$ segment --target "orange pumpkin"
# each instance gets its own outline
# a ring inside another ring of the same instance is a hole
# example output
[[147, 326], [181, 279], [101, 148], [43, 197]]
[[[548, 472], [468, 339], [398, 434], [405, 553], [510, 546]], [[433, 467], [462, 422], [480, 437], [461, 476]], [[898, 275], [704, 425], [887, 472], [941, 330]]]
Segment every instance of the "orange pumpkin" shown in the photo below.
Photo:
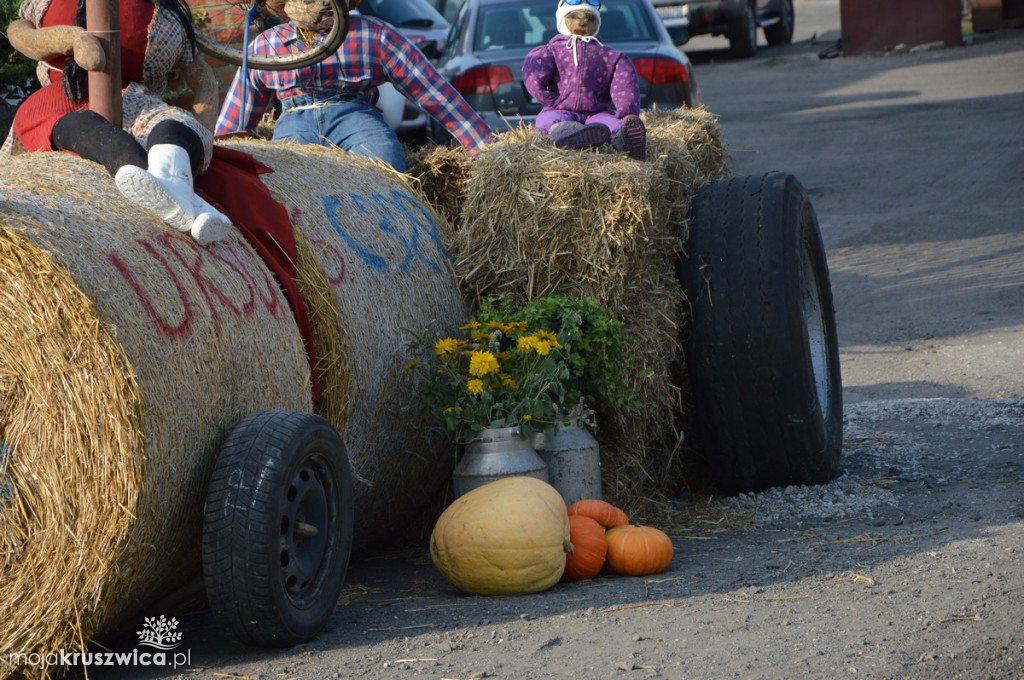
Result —
[[670, 538], [659, 529], [647, 526], [625, 525], [607, 530], [606, 535], [608, 546], [606, 564], [611, 571], [622, 575], [639, 576], [661, 573], [667, 569], [673, 559], [673, 546]]
[[570, 516], [577, 515], [589, 517], [605, 528], [610, 528], [628, 524], [628, 517], [624, 511], [606, 501], [593, 499], [582, 499], [570, 505], [567, 510]]
[[607, 551], [607, 542], [604, 528], [591, 518], [579, 515], [569, 516], [570, 538], [573, 548], [566, 557], [566, 566], [562, 577], [562, 581], [575, 581], [593, 578], [599, 573], [604, 565]]

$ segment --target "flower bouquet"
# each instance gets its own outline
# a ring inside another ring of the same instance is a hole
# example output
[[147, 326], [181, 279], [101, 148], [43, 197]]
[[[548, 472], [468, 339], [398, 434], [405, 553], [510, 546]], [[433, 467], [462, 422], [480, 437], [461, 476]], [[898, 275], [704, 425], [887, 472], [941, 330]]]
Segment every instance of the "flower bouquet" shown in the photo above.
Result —
[[415, 335], [410, 347], [414, 359], [403, 369], [418, 371], [424, 378], [423, 398], [424, 408], [437, 421], [453, 431], [460, 442], [467, 443], [485, 429], [518, 427], [527, 439], [533, 431], [543, 430], [565, 411], [564, 399], [572, 376], [556, 334], [523, 321], [490, 320], [485, 322], [474, 321], [461, 327], [462, 337], [433, 339]]

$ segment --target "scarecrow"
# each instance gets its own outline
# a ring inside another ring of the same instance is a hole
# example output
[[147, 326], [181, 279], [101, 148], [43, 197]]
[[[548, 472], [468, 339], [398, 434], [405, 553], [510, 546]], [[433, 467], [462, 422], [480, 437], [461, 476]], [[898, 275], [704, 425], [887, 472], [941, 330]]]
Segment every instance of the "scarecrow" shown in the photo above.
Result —
[[[8, 28], [8, 39], [17, 50], [40, 63], [36, 73], [43, 87], [28, 97], [18, 108], [3, 153], [63, 150], [102, 164], [115, 179], [117, 187], [127, 199], [151, 211], [178, 230], [189, 233], [200, 245], [224, 239], [233, 234], [231, 220], [193, 191], [193, 177], [209, 166], [213, 150], [212, 119], [217, 109], [217, 84], [211, 67], [198, 55], [190, 10], [183, 0], [119, 0], [123, 127], [118, 128], [88, 107], [87, 71], [104, 69], [106, 58], [102, 44], [85, 30], [85, 0], [24, 0], [18, 18]], [[160, 97], [170, 75], [180, 69], [197, 98], [192, 112], [167, 104]]]
[[[287, 71], [238, 70], [226, 96], [215, 130], [217, 135], [252, 131], [276, 96], [283, 110], [274, 127], [273, 140], [334, 146], [350, 152], [379, 159], [402, 173], [406, 170], [405, 152], [400, 142], [374, 105], [378, 97], [377, 86], [389, 82], [444, 126], [473, 156], [479, 147], [493, 141], [493, 135], [484, 121], [409, 39], [385, 21], [355, 13], [350, 18], [349, 32], [341, 48], [319, 64]], [[331, 25], [322, 19], [327, 3], [314, 0], [289, 0], [283, 9], [288, 22], [258, 34], [249, 47], [251, 53], [262, 56], [284, 55], [299, 45], [323, 39]], [[350, 11], [357, 8], [361, 0], [349, 0]]]
[[646, 129], [639, 116], [640, 106], [638, 76], [629, 56], [601, 44], [598, 33], [601, 23], [600, 0], [560, 0], [556, 13], [558, 33], [549, 42], [530, 51], [524, 59], [522, 70], [525, 87], [544, 106], [536, 119], [536, 127], [543, 136], [549, 137], [558, 148], [579, 149], [610, 143], [636, 160], [646, 160]]

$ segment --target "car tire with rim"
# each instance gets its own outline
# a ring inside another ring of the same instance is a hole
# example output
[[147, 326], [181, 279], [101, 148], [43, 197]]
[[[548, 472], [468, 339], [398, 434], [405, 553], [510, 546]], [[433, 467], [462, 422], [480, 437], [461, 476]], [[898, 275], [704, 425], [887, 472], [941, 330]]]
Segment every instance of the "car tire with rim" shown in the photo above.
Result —
[[215, 617], [244, 643], [268, 647], [287, 647], [310, 640], [319, 633], [334, 610], [347, 570], [353, 535], [353, 493], [348, 458], [340, 436], [326, 419], [311, 413], [275, 410], [254, 413], [237, 425], [230, 434], [216, 462], [205, 504], [202, 544], [203, 574], [209, 602]]
[[764, 28], [764, 32], [767, 43], [772, 46], [791, 44], [795, 26], [795, 15], [794, 11], [793, 0], [780, 0], [778, 22]]
[[740, 58], [746, 58], [754, 56], [757, 51], [757, 26], [754, 0], [746, 2], [743, 15], [736, 20], [730, 28], [728, 36], [731, 51], [734, 56]]
[[693, 396], [693, 418], [703, 461], [720, 489], [727, 493], [754, 492], [777, 486], [827, 483], [837, 474], [842, 442], [842, 401], [838, 346], [828, 270], [815, 212], [803, 188], [794, 176], [776, 171], [765, 175], [730, 178], [703, 186], [690, 204], [691, 228], [684, 259], [679, 262], [680, 278], [692, 306], [684, 343]]

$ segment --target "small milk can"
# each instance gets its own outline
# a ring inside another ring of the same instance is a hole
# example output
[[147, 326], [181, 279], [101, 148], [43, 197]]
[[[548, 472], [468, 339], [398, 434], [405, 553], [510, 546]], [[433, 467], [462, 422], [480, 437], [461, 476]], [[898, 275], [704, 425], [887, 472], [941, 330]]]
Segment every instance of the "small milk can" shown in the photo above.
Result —
[[600, 459], [598, 442], [587, 430], [579, 426], [578, 420], [571, 418], [562, 422], [556, 430], [552, 427], [545, 431], [543, 435], [535, 438], [534, 443], [537, 452], [547, 465], [550, 482], [561, 494], [567, 505], [582, 499], [602, 499]]
[[550, 482], [547, 466], [531, 445], [529, 440], [523, 437], [518, 427], [486, 429], [481, 431], [478, 436], [467, 444], [465, 452], [452, 474], [454, 495], [458, 497], [475, 488], [506, 477], [519, 476], [535, 477], [545, 482]]

